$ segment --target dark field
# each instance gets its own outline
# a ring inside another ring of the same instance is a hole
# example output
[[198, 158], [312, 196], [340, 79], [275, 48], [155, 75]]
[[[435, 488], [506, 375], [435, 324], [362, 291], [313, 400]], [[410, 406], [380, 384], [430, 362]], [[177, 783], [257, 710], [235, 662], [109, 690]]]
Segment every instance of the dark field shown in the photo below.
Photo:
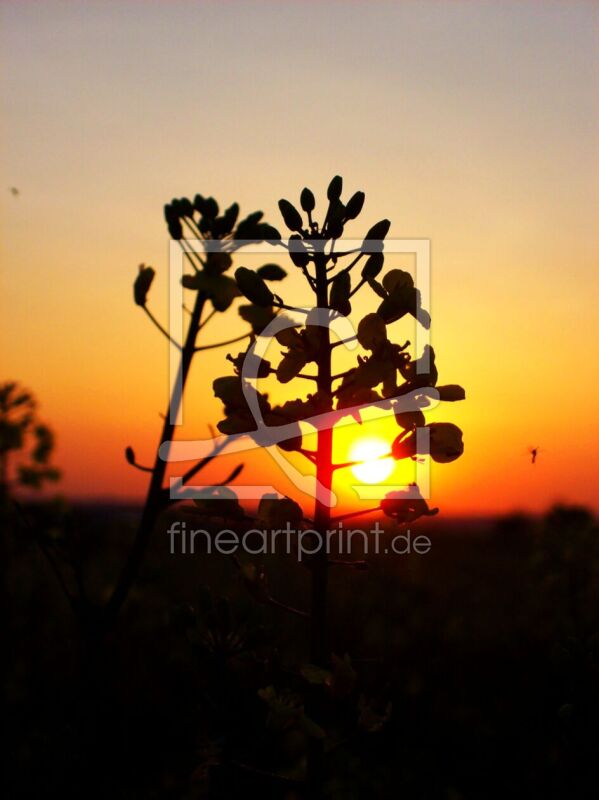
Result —
[[[593, 519], [581, 509], [555, 509], [541, 520], [513, 517], [498, 521], [431, 520], [412, 529], [429, 534], [433, 545], [427, 556], [377, 556], [365, 572], [339, 566], [330, 569], [332, 651], [340, 656], [326, 687], [306, 669], [306, 621], [257, 602], [247, 593], [230, 558], [218, 555], [169, 555], [165, 522], [159, 525], [140, 580], [112, 630], [102, 640], [92, 634], [93, 620], [77, 618], [31, 531], [44, 530], [44, 543], [66, 576], [68, 590], [76, 594], [76, 580], [67, 560], [79, 565], [89, 595], [98, 603], [107, 595], [134, 531], [137, 509], [80, 506], [49, 521], [49, 512], [39, 507], [28, 510], [31, 529], [11, 519], [4, 530], [4, 589], [9, 618], [5, 641], [6, 780], [9, 797], [176, 798], [301, 798], [306, 751], [313, 739], [324, 743], [328, 798], [356, 798], [578, 798], [596, 796], [599, 731], [599, 532]], [[307, 572], [290, 557], [256, 557], [266, 567], [273, 596], [300, 608], [306, 608]], [[321, 692], [318, 726], [303, 709], [307, 694]]]

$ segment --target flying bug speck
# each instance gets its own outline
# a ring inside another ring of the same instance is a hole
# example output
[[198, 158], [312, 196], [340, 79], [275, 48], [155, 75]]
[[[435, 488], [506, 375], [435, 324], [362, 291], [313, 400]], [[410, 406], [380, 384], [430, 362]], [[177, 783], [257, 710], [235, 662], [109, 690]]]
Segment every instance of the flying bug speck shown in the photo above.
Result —
[[537, 446], [533, 447], [529, 447], [528, 452], [530, 454], [531, 458], [531, 462], [533, 465], [536, 463], [537, 457], [541, 449]]
[[20, 192], [18, 188], [13, 186], [8, 188], [10, 192], [13, 197], [18, 197], [20, 194]]

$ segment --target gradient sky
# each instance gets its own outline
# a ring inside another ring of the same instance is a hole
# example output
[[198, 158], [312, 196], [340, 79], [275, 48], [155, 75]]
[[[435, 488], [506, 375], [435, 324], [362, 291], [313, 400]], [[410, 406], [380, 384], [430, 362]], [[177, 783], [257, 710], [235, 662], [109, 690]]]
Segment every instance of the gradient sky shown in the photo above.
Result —
[[[151, 458], [167, 393], [167, 347], [130, 298], [137, 263], [151, 263], [159, 270], [151, 306], [165, 315], [168, 242], [161, 205], [174, 195], [214, 194], [225, 206], [238, 199], [244, 212], [262, 207], [269, 221], [282, 228], [275, 203], [282, 195], [296, 201], [304, 184], [322, 196], [332, 174], [343, 174], [347, 192], [363, 189], [368, 197], [356, 236], [381, 217], [392, 219], [391, 237], [427, 237], [432, 241], [432, 334], [442, 383], [460, 383], [467, 388], [467, 403], [446, 405], [434, 418], [457, 422], [464, 428], [466, 451], [462, 459], [433, 472], [433, 500], [447, 513], [482, 513], [519, 508], [539, 511], [556, 500], [599, 505], [598, 325], [599, 99], [598, 4], [589, 2], [259, 3], [53, 3], [1, 2], [0, 6], [1, 212], [0, 357], [2, 378], [17, 379], [34, 389], [60, 440], [56, 459], [64, 469], [63, 492], [74, 497], [141, 497], [147, 481], [123, 462], [123, 447], [132, 443], [142, 461]], [[204, 356], [192, 382], [185, 432], [204, 436], [206, 423], [220, 419], [220, 404], [201, 388], [226, 370], [223, 352]], [[230, 315], [206, 329], [206, 342], [243, 332], [243, 324]], [[266, 453], [248, 456], [246, 475], [276, 474]], [[531, 444], [544, 450], [533, 469], [525, 452]], [[303, 288], [295, 275], [286, 292], [298, 301]], [[230, 459], [209, 473], [214, 480], [226, 472]]]

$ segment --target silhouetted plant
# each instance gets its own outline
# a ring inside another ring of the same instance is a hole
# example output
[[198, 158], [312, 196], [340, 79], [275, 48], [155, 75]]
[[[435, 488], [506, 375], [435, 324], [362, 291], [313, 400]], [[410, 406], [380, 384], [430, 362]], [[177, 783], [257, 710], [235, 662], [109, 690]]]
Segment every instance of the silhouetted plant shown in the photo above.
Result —
[[[366, 285], [379, 297], [378, 311], [365, 315], [358, 325], [355, 338], [367, 354], [358, 357], [356, 366], [341, 374], [334, 374], [332, 362], [335, 349], [349, 340], [332, 342], [328, 325], [316, 324], [312, 312], [304, 309], [306, 324], [277, 332], [276, 341], [286, 349], [276, 369], [263, 361], [264, 374], [275, 373], [279, 383], [286, 384], [298, 377], [314, 381], [317, 390], [305, 400], [297, 399], [272, 407], [266, 395], [256, 392], [266, 425], [293, 423], [296, 435], [278, 445], [286, 450], [299, 452], [315, 465], [317, 484], [314, 514], [315, 529], [323, 533], [343, 517], [330, 518], [330, 498], [334, 471], [354, 465], [333, 463], [333, 424], [347, 414], [359, 415], [359, 408], [386, 401], [394, 411], [400, 432], [390, 447], [390, 455], [399, 460], [429, 454], [436, 462], [449, 463], [463, 453], [462, 433], [454, 423], [427, 422], [422, 410], [406, 411], [399, 406], [398, 398], [409, 395], [416, 399], [421, 390], [434, 388], [440, 400], [453, 401], [464, 399], [464, 390], [458, 385], [437, 386], [438, 375], [433, 348], [427, 345], [419, 359], [413, 359], [406, 350], [410, 343], [396, 344], [389, 339], [389, 326], [409, 313], [428, 329], [431, 317], [421, 305], [420, 293], [408, 272], [394, 268], [378, 280], [384, 266], [384, 240], [391, 225], [387, 219], [379, 221], [366, 234], [361, 247], [348, 251], [336, 251], [336, 243], [343, 235], [346, 224], [358, 217], [364, 202], [364, 192], [357, 192], [345, 203], [341, 201], [342, 179], [338, 175], [331, 180], [327, 193], [328, 205], [322, 225], [314, 219], [315, 199], [311, 191], [305, 187], [299, 200], [308, 222], [287, 199], [278, 202], [285, 223], [292, 232], [288, 242], [289, 257], [305, 278], [314, 296], [314, 309], [326, 310], [328, 319], [351, 313], [351, 298]], [[265, 433], [257, 426], [245, 399], [256, 389], [240, 378], [245, 353], [233, 360], [238, 376], [218, 379], [214, 382], [214, 393], [224, 402], [226, 418], [217, 424], [220, 431], [227, 434], [247, 433], [263, 442]], [[330, 565], [323, 547], [310, 563], [312, 586], [310, 652], [313, 663], [323, 665], [329, 658], [325, 627], [327, 574]], [[376, 509], [400, 523], [412, 522], [421, 516], [435, 514], [414, 486], [409, 492], [390, 492]], [[241, 267], [234, 273], [240, 290], [251, 302], [272, 312], [273, 303], [280, 308], [292, 308], [271, 292], [260, 273]], [[316, 451], [303, 449], [300, 424], [304, 420], [318, 428]], [[284, 513], [295, 515], [291, 521], [299, 524], [305, 515], [292, 500], [283, 499]], [[416, 428], [426, 428], [429, 434], [424, 450]], [[303, 374], [306, 364], [316, 364], [316, 373]], [[352, 272], [361, 266], [360, 276], [352, 287]], [[313, 416], [327, 414], [327, 421], [314, 422]], [[269, 517], [276, 502], [270, 500]]]
[[37, 413], [37, 404], [31, 392], [22, 388], [15, 382], [7, 382], [0, 385], [0, 506], [21, 488], [40, 490], [46, 482], [56, 482], [60, 477], [60, 471], [50, 463], [54, 446], [54, 436], [50, 428], [39, 420]]
[[[349, 413], [359, 418], [360, 407], [384, 403], [394, 410], [400, 432], [389, 448], [394, 459], [416, 459], [428, 453], [433, 460], [444, 463], [458, 458], [463, 453], [462, 432], [452, 423], [427, 423], [422, 409], [405, 411], [398, 398], [409, 395], [414, 399], [435, 387], [440, 400], [455, 401], [465, 398], [464, 389], [455, 385], [437, 387], [438, 376], [434, 353], [428, 345], [420, 358], [413, 359], [407, 351], [409, 343], [395, 344], [389, 338], [389, 325], [409, 314], [427, 328], [431, 324], [428, 312], [422, 308], [420, 294], [409, 273], [393, 268], [378, 281], [384, 266], [384, 242], [391, 222], [383, 218], [366, 233], [362, 246], [348, 251], [337, 249], [337, 241], [343, 237], [346, 224], [358, 217], [364, 202], [364, 192], [356, 192], [345, 204], [342, 200], [342, 178], [336, 175], [328, 186], [326, 212], [321, 224], [314, 217], [316, 205], [313, 193], [307, 187], [301, 192], [300, 205], [308, 220], [285, 198], [278, 203], [285, 223], [292, 233], [288, 242], [289, 257], [305, 278], [314, 298], [314, 310], [304, 309], [306, 324], [277, 332], [276, 341], [286, 349], [275, 369], [266, 361], [264, 374], [275, 373], [279, 383], [286, 384], [299, 377], [313, 381], [316, 391], [305, 400], [295, 399], [276, 407], [241, 376], [244, 354], [232, 359], [238, 376], [216, 379], [213, 391], [224, 403], [225, 419], [217, 424], [220, 432], [231, 435], [246, 433], [262, 443], [267, 439], [263, 426], [257, 425], [246, 400], [255, 390], [265, 425], [294, 424], [294, 436], [278, 445], [285, 450], [299, 452], [315, 466], [317, 483], [313, 527], [324, 536], [331, 524], [351, 515], [331, 517], [330, 500], [334, 472], [353, 465], [333, 463], [333, 424]], [[333, 564], [322, 545], [308, 562], [311, 578], [311, 600], [309, 617], [310, 661], [321, 677], [311, 682], [329, 685], [335, 661], [326, 632], [328, 570]], [[351, 313], [352, 298], [364, 287], [369, 287], [378, 299], [377, 311], [366, 315], [358, 324], [356, 337], [366, 354], [358, 356], [356, 366], [338, 375], [332, 367], [336, 348], [349, 340], [331, 341], [330, 331], [314, 314], [325, 309], [328, 320]], [[401, 524], [435, 513], [414, 486], [409, 491], [389, 493], [376, 509]], [[289, 307], [269, 290], [260, 274], [241, 266], [235, 274], [240, 291], [255, 304], [270, 310], [274, 302], [283, 309]], [[289, 498], [278, 501], [267, 497], [262, 500], [259, 516], [274, 528], [283, 517], [300, 528], [306, 514]], [[264, 572], [241, 564], [242, 576], [256, 600], [273, 602]], [[301, 421], [313, 424], [317, 431], [317, 445], [314, 451], [303, 448]], [[429, 445], [424, 449], [416, 428], [427, 428]], [[313, 764], [321, 757], [312, 753], [311, 760], [318, 776], [320, 769]], [[315, 364], [316, 372], [303, 372], [308, 364]], [[360, 268], [359, 278], [352, 281], [354, 272]], [[287, 609], [299, 615], [301, 610]]]
[[[106, 608], [108, 622], [115, 617], [124, 602], [137, 575], [158, 515], [175, 501], [164, 485], [167, 461], [160, 455], [162, 446], [174, 438], [175, 426], [193, 359], [200, 351], [225, 346], [252, 336], [264, 315], [263, 309], [245, 305], [239, 309], [240, 316], [251, 324], [250, 331], [230, 340], [199, 346], [198, 335], [215, 315], [227, 311], [240, 293], [236, 281], [226, 274], [232, 264], [232, 255], [248, 240], [280, 240], [280, 233], [262, 220], [263, 212], [257, 211], [238, 222], [239, 206], [235, 202], [221, 214], [216, 199], [197, 194], [192, 201], [186, 198], [174, 199], [165, 206], [164, 214], [170, 236], [179, 243], [191, 271], [182, 276], [182, 285], [193, 297], [190, 313], [184, 343], [176, 343], [148, 307], [148, 294], [156, 273], [151, 266], [141, 265], [133, 287], [134, 301], [148, 316], [156, 327], [179, 349], [181, 354], [178, 376], [166, 412], [152, 467], [137, 463], [134, 449], [126, 447], [125, 456], [131, 465], [150, 474], [150, 480], [139, 528], [129, 555]], [[219, 444], [212, 454], [200, 460], [183, 475], [174, 490], [180, 489], [208, 464], [225, 446]], [[265, 280], [278, 281], [285, 277], [285, 271], [274, 265], [266, 265], [261, 269]], [[210, 247], [201, 252], [189, 244], [188, 239], [210, 242]], [[242, 469], [239, 465], [226, 479], [231, 482]], [[213, 309], [205, 313], [208, 302]]]

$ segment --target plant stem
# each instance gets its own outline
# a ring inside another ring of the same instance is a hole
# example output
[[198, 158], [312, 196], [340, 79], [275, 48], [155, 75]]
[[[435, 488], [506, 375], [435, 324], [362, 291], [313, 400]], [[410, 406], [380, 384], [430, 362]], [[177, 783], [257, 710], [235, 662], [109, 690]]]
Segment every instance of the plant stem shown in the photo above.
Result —
[[[321, 534], [321, 547], [314, 555], [311, 565], [311, 593], [309, 622], [310, 634], [310, 661], [318, 666], [327, 667], [329, 658], [327, 619], [328, 556], [324, 544], [330, 521], [330, 499], [332, 479], [332, 450], [333, 432], [331, 427], [318, 429], [317, 438], [316, 463], [317, 492], [315, 502], [314, 528]], [[315, 799], [322, 797], [325, 768], [323, 742], [315, 740], [310, 743], [307, 765], [307, 774], [310, 796]], [[321, 336], [317, 386], [324, 396], [329, 398], [329, 410], [332, 410], [331, 346], [328, 326], [323, 326], [319, 328]], [[328, 308], [327, 275], [327, 256], [319, 253], [315, 258], [316, 276], [316, 300], [318, 308]], [[307, 709], [309, 716], [318, 722], [322, 715], [322, 701], [315, 689], [307, 698]]]
[[195, 347], [194, 351], [197, 352], [213, 349], [220, 347], [225, 346], [239, 342], [251, 336], [253, 334], [250, 332], [225, 341], [203, 346]]
[[[328, 658], [326, 615], [327, 595], [328, 560], [324, 545], [315, 555], [312, 567], [310, 643], [310, 654], [311, 662], [320, 666], [326, 666]], [[332, 427], [318, 430], [316, 461], [317, 492], [315, 506], [315, 527], [324, 539], [330, 520], [330, 508], [329, 504], [332, 480]], [[317, 388], [325, 396], [331, 398], [332, 385], [330, 336], [328, 327], [322, 325], [320, 329], [321, 345], [318, 367]], [[318, 308], [328, 308], [326, 256], [318, 255], [315, 260], [316, 274], [316, 299]]]
[[163, 486], [167, 462], [160, 457], [161, 446], [173, 438], [175, 423], [181, 404], [185, 386], [194, 354], [196, 341], [206, 297], [202, 292], [198, 292], [193, 309], [181, 355], [178, 378], [175, 382], [164, 420], [145, 503], [137, 533], [127, 559], [111, 596], [105, 608], [105, 626], [113, 622], [126, 599], [137, 577], [159, 514], [165, 508]]

